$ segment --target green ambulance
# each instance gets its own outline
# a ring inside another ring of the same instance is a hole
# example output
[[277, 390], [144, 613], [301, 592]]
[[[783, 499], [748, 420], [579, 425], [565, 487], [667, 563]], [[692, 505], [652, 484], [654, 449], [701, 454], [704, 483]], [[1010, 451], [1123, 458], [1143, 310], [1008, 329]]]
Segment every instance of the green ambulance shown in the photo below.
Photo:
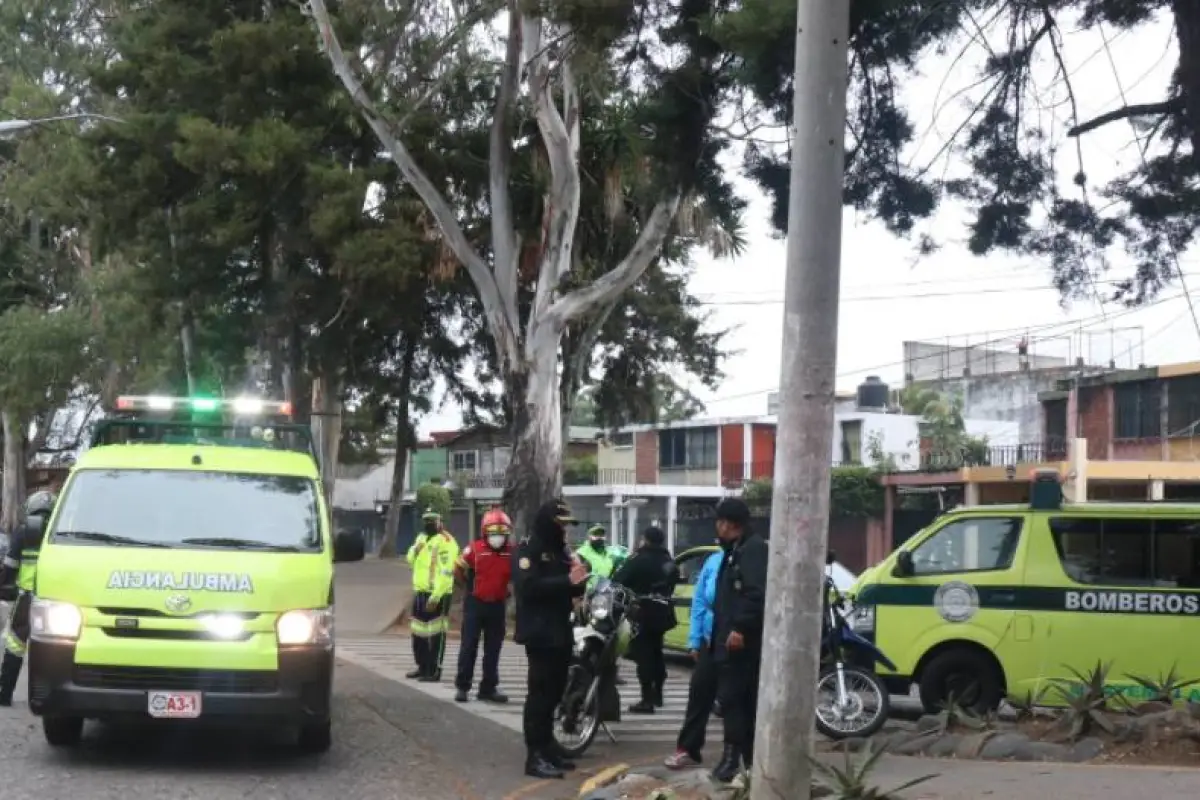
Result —
[[242, 399], [121, 397], [115, 412], [98, 425], [91, 445], [75, 463], [47, 526], [36, 578], [27, 666], [30, 710], [41, 717], [46, 741], [58, 747], [78, 744], [85, 720], [175, 720], [182, 724], [202, 720], [296, 730], [300, 749], [314, 754], [330, 748], [334, 654], [334, 562], [362, 560], [365, 543], [357, 532], [334, 535], [308, 427], [290, 423], [291, 404]]

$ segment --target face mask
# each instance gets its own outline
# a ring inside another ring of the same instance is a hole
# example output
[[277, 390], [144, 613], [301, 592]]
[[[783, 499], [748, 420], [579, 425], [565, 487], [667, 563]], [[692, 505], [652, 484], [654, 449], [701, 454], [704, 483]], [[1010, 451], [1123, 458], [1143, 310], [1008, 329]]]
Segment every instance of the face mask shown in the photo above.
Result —
[[438, 532], [438, 524], [434, 521], [428, 521], [424, 523], [424, 531], [428, 534], [434, 534]]
[[487, 541], [490, 547], [494, 550], [501, 550], [507, 542], [507, 536], [503, 534], [492, 534], [487, 536]]
[[593, 548], [598, 551], [604, 551], [606, 547], [606, 543], [605, 540], [599, 539], [593, 539], [589, 541]]

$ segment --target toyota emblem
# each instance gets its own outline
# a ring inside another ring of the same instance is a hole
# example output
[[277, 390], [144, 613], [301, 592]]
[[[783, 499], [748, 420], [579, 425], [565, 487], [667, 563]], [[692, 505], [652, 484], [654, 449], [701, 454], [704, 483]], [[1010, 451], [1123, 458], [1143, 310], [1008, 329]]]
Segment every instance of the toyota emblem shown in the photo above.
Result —
[[183, 613], [190, 609], [192, 603], [189, 597], [179, 594], [174, 594], [167, 597], [165, 601], [165, 606], [167, 610], [173, 613]]

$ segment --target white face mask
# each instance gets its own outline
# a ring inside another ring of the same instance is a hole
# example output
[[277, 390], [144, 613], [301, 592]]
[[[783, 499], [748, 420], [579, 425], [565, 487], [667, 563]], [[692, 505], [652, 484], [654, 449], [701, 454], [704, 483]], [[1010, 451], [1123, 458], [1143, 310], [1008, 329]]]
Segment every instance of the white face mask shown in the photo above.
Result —
[[507, 542], [507, 536], [503, 534], [490, 534], [487, 538], [488, 543], [491, 548], [495, 550], [502, 549]]

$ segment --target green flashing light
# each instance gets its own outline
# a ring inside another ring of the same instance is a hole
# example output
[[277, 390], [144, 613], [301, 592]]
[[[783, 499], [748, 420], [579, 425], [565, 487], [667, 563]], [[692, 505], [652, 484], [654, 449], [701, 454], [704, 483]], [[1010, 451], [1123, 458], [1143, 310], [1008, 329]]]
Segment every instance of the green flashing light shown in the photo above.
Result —
[[220, 404], [219, 400], [212, 398], [191, 398], [190, 404], [193, 411], [204, 412], [218, 410]]

